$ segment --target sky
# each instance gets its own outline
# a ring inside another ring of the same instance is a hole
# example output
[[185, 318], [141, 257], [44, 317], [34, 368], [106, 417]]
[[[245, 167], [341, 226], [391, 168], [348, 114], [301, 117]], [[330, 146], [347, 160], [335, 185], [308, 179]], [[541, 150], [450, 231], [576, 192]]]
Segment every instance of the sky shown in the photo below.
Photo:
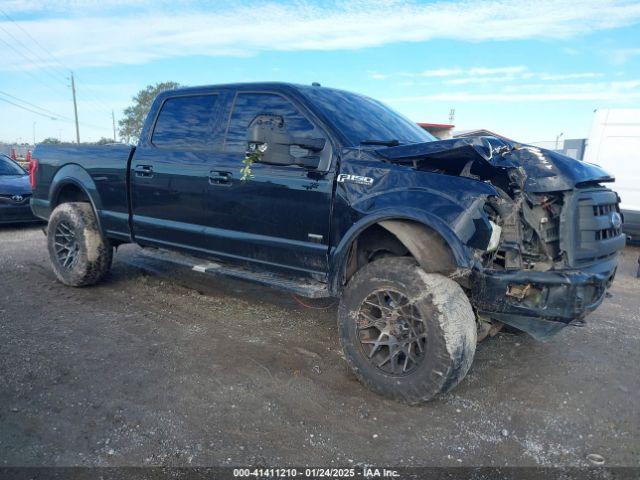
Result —
[[171, 80], [187, 86], [248, 81], [282, 81], [342, 88], [378, 98], [416, 122], [449, 123], [450, 109], [454, 109], [456, 130], [485, 128], [523, 142], [553, 141], [562, 133], [565, 139], [588, 137], [595, 108], [640, 108], [640, 1], [618, 0], [549, 1], [545, 0], [407, 1], [386, 0], [249, 2], [177, 0], [49, 0], [0, 0], [0, 141], [33, 142], [52, 136], [68, 142], [75, 139], [69, 71], [75, 72], [81, 141], [113, 136], [111, 111], [118, 120], [136, 92], [150, 84]]

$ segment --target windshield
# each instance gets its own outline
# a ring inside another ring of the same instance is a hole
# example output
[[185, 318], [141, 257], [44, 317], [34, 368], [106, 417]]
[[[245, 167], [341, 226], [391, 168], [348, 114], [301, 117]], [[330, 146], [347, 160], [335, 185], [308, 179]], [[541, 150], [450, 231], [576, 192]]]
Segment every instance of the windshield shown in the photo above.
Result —
[[302, 94], [345, 136], [352, 146], [358, 146], [362, 144], [378, 142], [388, 142], [391, 146], [394, 140], [401, 144], [433, 141], [437, 139], [410, 120], [378, 101], [367, 97], [347, 92], [320, 87], [300, 88]]
[[14, 162], [9, 158], [3, 155], [0, 155], [0, 175], [26, 175], [26, 173], [19, 165]]

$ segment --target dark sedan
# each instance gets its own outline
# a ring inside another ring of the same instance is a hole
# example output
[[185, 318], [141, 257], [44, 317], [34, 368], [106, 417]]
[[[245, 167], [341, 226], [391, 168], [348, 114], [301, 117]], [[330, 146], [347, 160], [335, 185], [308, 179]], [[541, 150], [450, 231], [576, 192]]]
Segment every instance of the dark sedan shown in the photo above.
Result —
[[28, 173], [8, 156], [0, 153], [0, 224], [8, 223], [31, 222], [39, 220], [32, 213], [30, 207], [31, 189]]

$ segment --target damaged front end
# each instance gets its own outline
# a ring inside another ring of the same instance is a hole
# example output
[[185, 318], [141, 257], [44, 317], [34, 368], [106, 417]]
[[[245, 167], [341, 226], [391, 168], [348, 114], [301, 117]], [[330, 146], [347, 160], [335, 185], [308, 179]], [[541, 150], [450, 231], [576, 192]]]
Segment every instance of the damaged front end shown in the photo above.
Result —
[[551, 151], [504, 141], [493, 137], [472, 137], [387, 148], [377, 151], [389, 161], [409, 165], [418, 170], [472, 178], [492, 185], [498, 194], [485, 198], [483, 209], [494, 230], [484, 249], [475, 248], [475, 263], [467, 285], [473, 305], [480, 316], [521, 329], [543, 341], [571, 322], [579, 322], [602, 302], [615, 274], [618, 253], [625, 245], [617, 193], [601, 185], [614, 179], [597, 166], [580, 162]]

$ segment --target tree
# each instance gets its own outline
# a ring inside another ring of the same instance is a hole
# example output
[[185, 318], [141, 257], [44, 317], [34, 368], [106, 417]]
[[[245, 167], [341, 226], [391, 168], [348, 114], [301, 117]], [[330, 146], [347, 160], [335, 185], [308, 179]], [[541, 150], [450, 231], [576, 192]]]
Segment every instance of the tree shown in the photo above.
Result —
[[179, 84], [175, 82], [162, 82], [155, 85], [148, 85], [145, 89], [141, 90], [132, 98], [133, 104], [124, 110], [124, 117], [119, 122], [119, 133], [126, 143], [136, 142], [139, 138], [143, 125], [152, 103], [159, 92], [178, 88]]
[[58, 139], [54, 137], [48, 137], [44, 139], [39, 143], [46, 144], [54, 144], [56, 145], [61, 143], [62, 142]]
[[101, 137], [95, 144], [99, 145], [103, 145], [110, 144], [114, 143], [114, 139], [110, 138]]

